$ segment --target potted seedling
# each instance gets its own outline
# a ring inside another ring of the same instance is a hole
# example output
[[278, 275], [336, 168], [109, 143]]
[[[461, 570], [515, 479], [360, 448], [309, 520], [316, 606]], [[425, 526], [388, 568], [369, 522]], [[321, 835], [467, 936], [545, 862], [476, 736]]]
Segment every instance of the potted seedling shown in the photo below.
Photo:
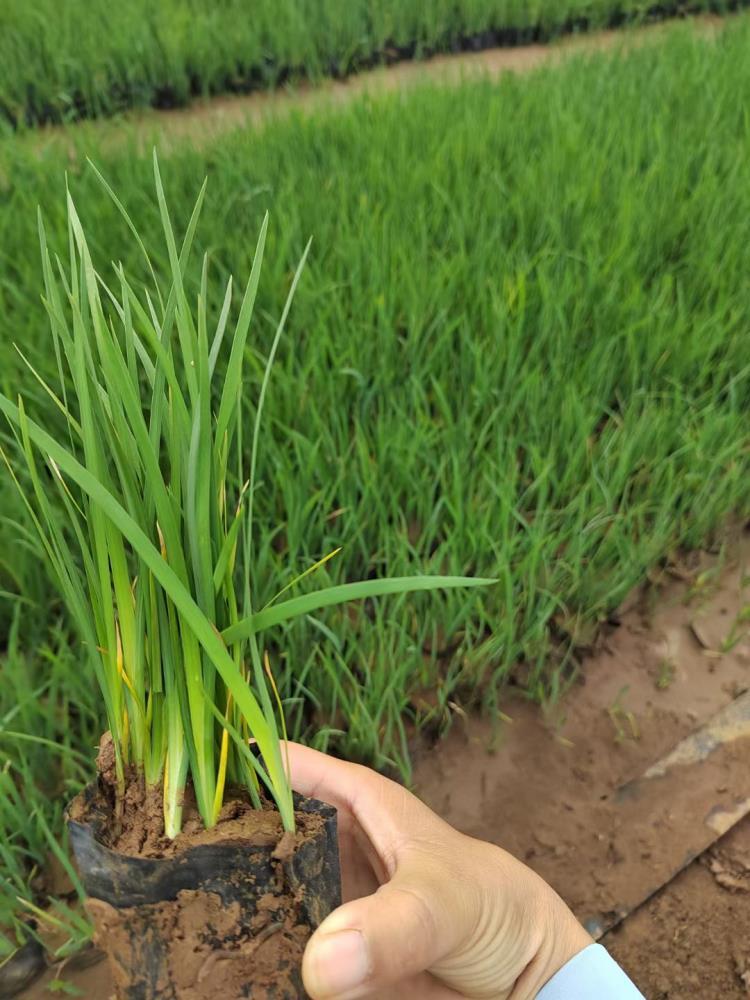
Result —
[[261, 417], [270, 371], [305, 257], [294, 275], [251, 416], [243, 387], [243, 367], [266, 238], [267, 219], [262, 223], [250, 275], [234, 320], [230, 280], [217, 316], [209, 315], [208, 265], [204, 257], [197, 298], [189, 300], [184, 278], [205, 190], [204, 184], [180, 245], [175, 237], [155, 157], [156, 192], [169, 262], [168, 286], [161, 295], [148, 252], [119, 200], [100, 177], [128, 224], [153, 280], [152, 292], [137, 288], [119, 264], [109, 283], [97, 272], [73, 201], [68, 194], [69, 252], [65, 263], [50, 252], [40, 219], [45, 301], [57, 371], [55, 385], [31, 369], [60, 417], [49, 431], [31, 418], [23, 401], [0, 396], [0, 408], [11, 426], [20, 462], [2, 453], [24, 499], [81, 640], [82, 657], [93, 664], [109, 724], [98, 754], [96, 780], [69, 807], [71, 839], [101, 946], [108, 953], [119, 998], [191, 1000], [214, 997], [290, 1000], [304, 995], [299, 972], [304, 946], [313, 929], [340, 900], [335, 810], [292, 795], [285, 759], [282, 705], [261, 634], [279, 623], [341, 602], [409, 591], [476, 585], [489, 581], [451, 577], [422, 577], [366, 581], [288, 597], [288, 587], [266, 607], [257, 607], [253, 560], [253, 514]]

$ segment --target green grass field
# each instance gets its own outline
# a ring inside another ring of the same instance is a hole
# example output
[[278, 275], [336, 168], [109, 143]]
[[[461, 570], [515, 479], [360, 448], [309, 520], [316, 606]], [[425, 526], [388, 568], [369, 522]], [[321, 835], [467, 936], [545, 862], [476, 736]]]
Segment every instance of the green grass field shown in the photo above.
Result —
[[119, 6], [100, 0], [68, 0], [64, 5], [47, 0], [30, 5], [21, 0], [6, 0], [0, 13], [0, 117], [12, 123], [68, 120], [82, 116], [99, 116], [134, 106], [185, 104], [191, 96], [274, 86], [285, 79], [346, 74], [383, 59], [477, 46], [552, 37], [563, 31], [688, 11], [722, 11], [745, 5], [731, 0], [670, 0], [665, 5], [646, 0], [430, 0], [307, 0], [224, 0], [220, 2], [167, 0], [156, 4], [141, 0]]
[[[419, 572], [477, 573], [501, 579], [487, 591], [403, 598], [331, 613], [275, 631], [272, 652], [292, 731], [322, 746], [409, 775], [408, 739], [413, 727], [441, 728], [451, 719], [451, 703], [496, 705], [511, 674], [535, 700], [557, 695], [574, 644], [651, 568], [679, 550], [719, 539], [729, 514], [747, 515], [750, 289], [746, 252], [750, 242], [750, 62], [750, 20], [743, 16], [715, 42], [698, 41], [684, 28], [663, 43], [620, 57], [592, 56], [526, 77], [358, 101], [346, 109], [234, 135], [199, 153], [184, 148], [162, 157], [162, 171], [175, 214], [183, 226], [204, 174], [210, 183], [197, 245], [219, 275], [247, 273], [260, 220], [268, 208], [272, 217], [251, 351], [256, 385], [295, 265], [310, 234], [315, 239], [271, 384], [256, 510], [267, 541], [257, 549], [259, 600], [338, 545], [344, 550], [321, 571], [319, 582]], [[0, 778], [8, 785], [0, 807], [0, 920], [7, 925], [60, 830], [62, 801], [84, 780], [100, 722], [85, 650], [75, 642], [7, 475], [0, 478]], [[117, 259], [139, 268], [126, 227], [82, 160], [37, 153], [10, 136], [0, 149], [0, 386], [11, 397], [22, 389], [32, 412], [53, 410], [13, 345], [44, 374], [55, 366], [42, 302], [35, 206], [42, 204], [50, 242], [64, 255], [64, 168], [103, 273]], [[126, 148], [107, 154], [88, 148], [131, 212], [149, 246], [161, 247], [148, 158]], [[188, 280], [197, 292], [199, 259]]]

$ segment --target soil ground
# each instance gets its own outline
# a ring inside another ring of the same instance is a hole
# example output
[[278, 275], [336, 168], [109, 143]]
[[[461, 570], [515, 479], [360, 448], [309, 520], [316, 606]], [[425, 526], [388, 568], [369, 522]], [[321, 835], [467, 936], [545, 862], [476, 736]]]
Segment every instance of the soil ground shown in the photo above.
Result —
[[[632, 894], [652, 896], [601, 939], [650, 1000], [739, 1000], [750, 995], [750, 815], [690, 863], [685, 844], [705, 844], [717, 835], [707, 830], [708, 816], [730, 816], [750, 808], [750, 742], [746, 730], [707, 762], [678, 766], [675, 802], [684, 788], [701, 788], [710, 798], [674, 804], [669, 784], [657, 783], [657, 794], [634, 802], [620, 793], [677, 745], [750, 687], [750, 638], [748, 631], [750, 537], [742, 538], [729, 564], [699, 553], [631, 596], [621, 611], [618, 624], [607, 627], [584, 662], [567, 696], [556, 705], [542, 708], [512, 697], [505, 706], [508, 720], [492, 722], [458, 713], [446, 739], [420, 752], [415, 767], [416, 791], [438, 812], [462, 831], [496, 842], [527, 862], [555, 887], [583, 921], [613, 911]], [[105, 964], [81, 970], [65, 969], [59, 974], [93, 1000], [107, 1000], [112, 986]], [[22, 995], [27, 1000], [45, 1000], [48, 976]]]
[[[750, 686], [750, 643], [741, 623], [750, 597], [744, 567], [749, 550], [746, 543], [736, 564], [712, 576], [711, 559], [704, 556], [674, 572], [684, 577], [634, 595], [620, 617], [620, 625], [604, 636], [599, 649], [585, 661], [577, 683], [563, 701], [547, 711], [522, 702], [506, 709], [512, 720], [499, 728], [484, 720], [457, 721], [448, 737], [416, 763], [417, 787], [422, 797], [452, 824], [479, 838], [493, 840], [525, 861], [551, 883], [584, 921], [626, 897], [631, 883], [650, 884], [656, 894], [602, 939], [650, 1000], [738, 1000], [750, 994], [750, 819], [746, 819], [673, 879], [665, 876], [667, 862], [677, 874], [686, 862], [685, 844], [705, 831], [706, 812], [673, 814], [670, 798], [648, 801], [653, 814], [640, 814], [617, 793]], [[702, 784], [728, 812], [734, 802], [747, 807], [750, 738], [732, 742], [727, 757], [678, 775], [678, 789]], [[737, 767], [729, 784], [721, 769]], [[727, 653], [716, 652], [738, 639]]]
[[715, 847], [680, 875], [667, 887], [603, 940], [612, 955], [629, 971], [649, 1000], [720, 1000], [737, 1000], [750, 996], [750, 827], [750, 820], [745, 819]]

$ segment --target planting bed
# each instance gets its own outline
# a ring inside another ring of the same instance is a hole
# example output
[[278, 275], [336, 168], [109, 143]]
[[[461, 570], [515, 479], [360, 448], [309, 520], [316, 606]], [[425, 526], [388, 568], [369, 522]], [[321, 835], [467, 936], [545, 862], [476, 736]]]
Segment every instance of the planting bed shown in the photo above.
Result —
[[705, 11], [725, 13], [746, 6], [746, 0], [540, 0], [444, 0], [428, 5], [412, 0], [268, 0], [249, 5], [246, 0], [226, 0], [220, 5], [194, 0], [188, 4], [167, 0], [156, 7], [142, 0], [115, 9], [101, 0], [69, 2], [62, 7], [47, 0], [30, 7], [21, 0], [7, 0], [0, 15], [0, 118], [13, 126], [110, 114], [132, 106], [175, 107], [198, 95], [257, 90], [300, 78], [341, 77], [373, 65], [428, 56], [432, 54], [544, 41], [560, 34]]
[[[507, 73], [527, 73], [538, 68], [555, 66], [571, 56], [610, 51], [621, 53], [649, 44], [660, 44], [679, 22], [675, 19], [655, 21], [627, 30], [609, 29], [568, 35], [552, 42], [437, 55], [426, 61], [406, 61], [395, 65], [379, 66], [342, 79], [315, 83], [310, 82], [269, 91], [198, 98], [188, 106], [170, 109], [140, 109], [119, 116], [78, 122], [74, 127], [54, 124], [24, 132], [19, 141], [47, 156], [51, 151], [76, 158], [80, 149], [89, 145], [110, 156], [117, 149], [136, 147], [141, 156], [156, 146], [163, 151], [176, 151], [187, 142], [193, 147], [208, 148], [225, 134], [249, 127], [259, 128], [288, 116], [318, 114], [362, 98], [397, 91], [402, 95], [414, 88], [432, 84], [461, 84], [473, 79], [498, 80]], [[686, 24], [697, 37], [712, 38], [727, 27], [728, 17], [712, 14], [695, 14]]]

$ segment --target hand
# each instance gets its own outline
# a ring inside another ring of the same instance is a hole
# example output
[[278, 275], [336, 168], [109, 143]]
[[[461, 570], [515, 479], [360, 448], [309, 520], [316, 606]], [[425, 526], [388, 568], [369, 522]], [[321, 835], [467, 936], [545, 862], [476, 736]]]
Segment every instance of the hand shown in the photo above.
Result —
[[560, 898], [538, 876], [500, 848], [459, 834], [404, 788], [366, 768], [337, 760], [299, 745], [289, 744], [292, 784], [296, 792], [331, 803], [338, 808], [344, 904], [328, 917], [310, 939], [303, 962], [304, 985], [313, 1000], [353, 1000], [360, 997], [419, 1000], [530, 1000], [567, 961], [592, 942]]

